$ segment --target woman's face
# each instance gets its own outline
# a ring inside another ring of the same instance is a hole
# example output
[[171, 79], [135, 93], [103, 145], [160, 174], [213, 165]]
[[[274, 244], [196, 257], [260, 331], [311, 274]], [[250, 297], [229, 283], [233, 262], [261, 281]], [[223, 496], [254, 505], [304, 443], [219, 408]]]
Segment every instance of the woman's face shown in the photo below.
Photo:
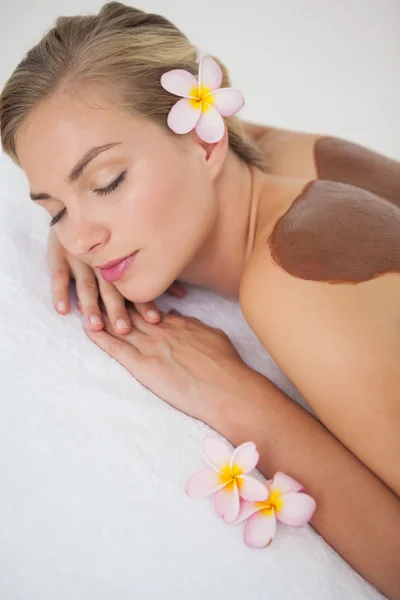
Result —
[[[58, 94], [35, 108], [19, 129], [16, 139], [16, 150], [22, 168], [28, 177], [31, 195], [46, 194], [51, 198], [36, 201], [53, 217], [62, 216], [54, 226], [60, 242], [68, 252], [92, 267], [129, 255], [138, 250], [135, 261], [114, 285], [129, 300], [139, 302], [151, 300], [162, 294], [192, 260], [209, 235], [215, 218], [214, 187], [208, 170], [205, 150], [193, 139], [176, 139], [149, 120], [128, 115], [114, 107], [95, 108], [77, 96]], [[69, 175], [75, 166], [91, 148], [109, 145], [87, 164], [79, 176], [71, 181]]]

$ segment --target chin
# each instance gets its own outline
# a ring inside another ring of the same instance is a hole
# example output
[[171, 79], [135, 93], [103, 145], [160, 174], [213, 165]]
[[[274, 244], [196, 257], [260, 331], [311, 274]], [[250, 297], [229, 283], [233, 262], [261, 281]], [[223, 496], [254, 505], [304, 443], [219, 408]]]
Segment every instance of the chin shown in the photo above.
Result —
[[137, 284], [134, 286], [129, 284], [128, 280], [125, 285], [121, 282], [120, 286], [116, 286], [118, 290], [125, 298], [133, 303], [144, 303], [153, 301], [165, 293], [168, 287], [172, 284], [168, 283], [166, 289], [162, 286], [142, 286], [140, 290], [132, 288], [138, 288]]

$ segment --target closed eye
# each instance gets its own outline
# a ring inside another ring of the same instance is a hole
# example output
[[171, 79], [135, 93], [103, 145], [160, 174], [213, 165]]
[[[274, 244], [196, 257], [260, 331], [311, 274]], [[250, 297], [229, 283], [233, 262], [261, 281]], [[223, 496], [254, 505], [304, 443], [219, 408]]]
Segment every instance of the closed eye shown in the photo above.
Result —
[[[123, 181], [125, 179], [127, 171], [125, 171], [119, 175], [116, 180], [115, 180], [110, 184], [104, 188], [100, 188], [93, 190], [98, 196], [103, 196], [108, 194], [115, 190]], [[50, 227], [54, 226], [64, 215], [66, 211], [65, 207], [63, 210], [58, 213], [55, 217], [53, 217], [50, 223]]]
[[97, 195], [102, 196], [110, 193], [117, 188], [120, 184], [124, 180], [126, 175], [126, 171], [125, 171], [119, 175], [117, 179], [107, 186], [107, 187], [94, 190], [94, 191]]

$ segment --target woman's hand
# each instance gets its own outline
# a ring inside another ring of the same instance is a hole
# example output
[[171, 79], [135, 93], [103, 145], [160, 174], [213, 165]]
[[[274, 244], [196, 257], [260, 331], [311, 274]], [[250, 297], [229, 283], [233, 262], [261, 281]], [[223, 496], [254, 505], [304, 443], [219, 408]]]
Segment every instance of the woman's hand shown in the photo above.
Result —
[[[120, 293], [113, 284], [105, 281], [90, 267], [77, 259], [67, 252], [61, 244], [54, 230], [50, 230], [48, 240], [48, 260], [51, 271], [52, 283], [52, 294], [54, 306], [59, 313], [64, 314], [69, 313], [69, 296], [68, 291], [70, 278], [75, 279], [78, 300], [88, 327], [96, 331], [103, 328], [101, 308], [108, 314], [115, 332], [126, 336], [131, 330], [131, 326], [127, 311], [126, 300]], [[135, 304], [137, 311], [142, 315], [143, 319], [151, 323], [158, 323], [160, 319], [160, 311], [153, 302]], [[167, 291], [171, 295], [179, 298], [184, 296], [187, 292], [175, 281]], [[59, 306], [59, 302], [64, 302], [64, 306]], [[89, 319], [94, 316], [94, 323]], [[133, 304], [128, 300], [128, 306]]]
[[234, 405], [242, 405], [247, 396], [245, 390], [249, 374], [252, 370], [244, 363], [228, 337], [223, 331], [210, 327], [193, 317], [185, 317], [176, 311], [161, 314], [161, 322], [156, 325], [147, 323], [137, 312], [129, 308], [128, 312], [133, 326], [132, 332], [125, 336], [118, 336], [113, 332], [109, 318], [104, 314], [105, 326], [104, 331], [93, 332], [85, 327], [85, 332], [91, 340], [128, 370], [141, 384], [179, 410], [206, 423], [215, 429], [228, 410]]

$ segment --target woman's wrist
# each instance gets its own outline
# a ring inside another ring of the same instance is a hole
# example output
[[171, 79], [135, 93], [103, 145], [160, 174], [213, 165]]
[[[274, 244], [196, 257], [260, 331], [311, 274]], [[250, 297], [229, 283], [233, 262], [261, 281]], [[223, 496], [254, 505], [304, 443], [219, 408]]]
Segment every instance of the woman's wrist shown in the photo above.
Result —
[[243, 364], [243, 368], [237, 370], [237, 383], [234, 394], [228, 393], [217, 405], [212, 407], [208, 416], [207, 424], [231, 442], [235, 447], [246, 441], [251, 440], [252, 433], [255, 423], [262, 421], [266, 433], [266, 428], [265, 415], [268, 396], [272, 390], [277, 388], [264, 376]]

